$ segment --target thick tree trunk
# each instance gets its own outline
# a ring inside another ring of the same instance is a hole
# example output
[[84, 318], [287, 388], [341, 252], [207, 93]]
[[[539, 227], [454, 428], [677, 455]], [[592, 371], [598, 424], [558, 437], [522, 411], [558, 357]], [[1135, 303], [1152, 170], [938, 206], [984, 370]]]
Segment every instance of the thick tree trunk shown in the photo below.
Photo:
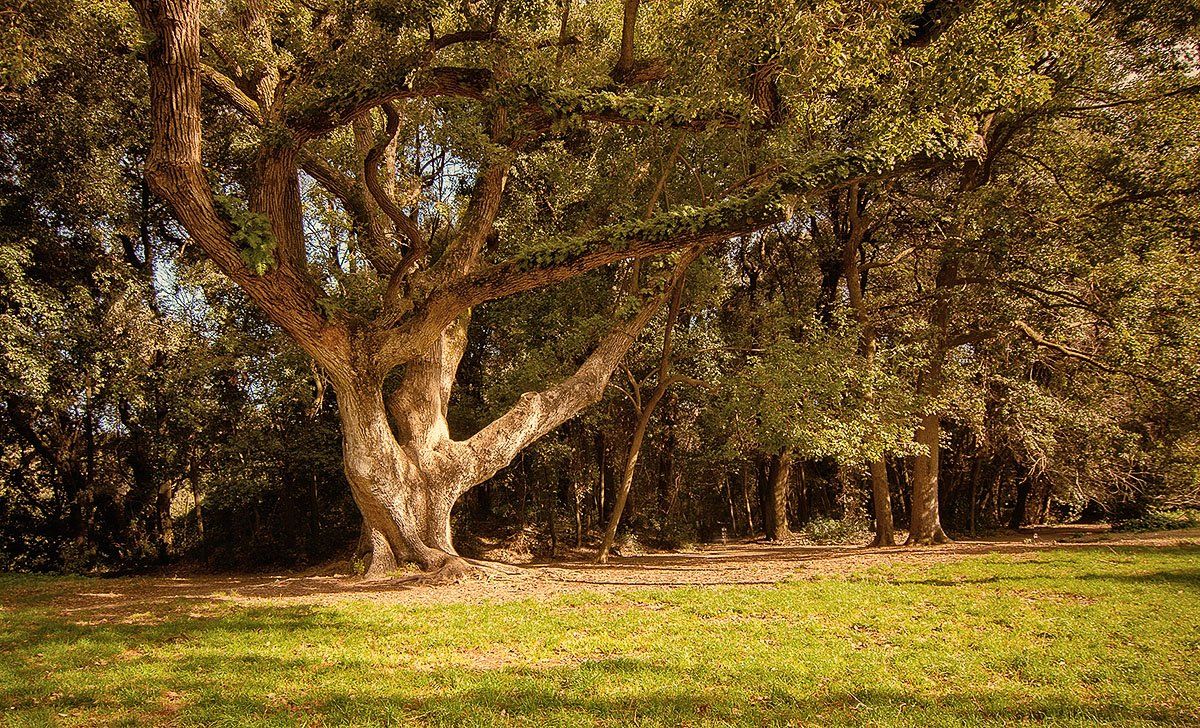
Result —
[[[344, 468], [355, 500], [373, 532], [372, 543], [376, 543], [375, 530], [379, 533], [397, 559], [414, 562], [424, 570], [450, 568], [460, 561], [449, 539], [449, 513], [456, 495], [453, 481], [422, 471], [419, 454], [415, 457], [399, 445], [388, 421], [381, 389], [369, 386], [359, 391], [339, 392], [339, 407], [342, 422]], [[371, 571], [379, 572], [373, 562]]]
[[399, 567], [383, 532], [370, 526], [364, 519], [362, 536], [360, 540], [359, 552], [365, 563], [364, 577], [368, 579], [386, 578], [396, 571]]
[[875, 527], [875, 537], [872, 545], [878, 547], [889, 547], [895, 545], [895, 538], [890, 493], [890, 487], [887, 474], [886, 463], [881, 459], [872, 462], [870, 466]]
[[927, 448], [929, 454], [921, 454], [914, 457], [910, 530], [907, 544], [912, 545], [925, 545], [945, 543], [949, 541], [941, 525], [938, 492], [940, 417], [935, 414], [927, 414], [923, 418], [916, 436], [916, 441]]
[[[653, 301], [631, 320], [615, 326], [573, 376], [541, 392], [524, 394], [511, 409], [465, 441], [451, 439], [447, 422], [448, 405], [457, 370], [466, 346], [466, 317], [447, 328], [422, 357], [406, 365], [385, 402], [381, 377], [365, 374], [334, 379], [343, 433], [344, 468], [359, 510], [378, 535], [372, 543], [386, 543], [395, 562], [409, 561], [443, 578], [458, 578], [474, 567], [456, 553], [451, 536], [451, 512], [459, 497], [509, 464], [525, 447], [600, 399], [612, 371], [661, 302], [662, 298]], [[387, 573], [392, 565], [384, 555], [380, 562], [373, 558], [369, 574]]]

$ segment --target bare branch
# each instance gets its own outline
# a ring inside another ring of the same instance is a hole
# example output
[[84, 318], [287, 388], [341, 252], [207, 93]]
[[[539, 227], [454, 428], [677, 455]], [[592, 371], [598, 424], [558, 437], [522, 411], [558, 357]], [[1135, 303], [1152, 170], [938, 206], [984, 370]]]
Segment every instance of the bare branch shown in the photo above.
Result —
[[1086, 353], [1057, 342], [1048, 339], [1023, 321], [1018, 320], [1013, 323], [1020, 332], [1037, 345], [1057, 351], [1066, 356], [1084, 361], [1106, 372], [1114, 372], [1113, 368]]
[[423, 237], [416, 221], [401, 209], [380, 182], [378, 171], [378, 166], [388, 146], [395, 138], [399, 128], [400, 119], [399, 114], [393, 103], [387, 101], [381, 107], [385, 115], [386, 121], [384, 134], [369, 151], [364, 160], [364, 177], [367, 188], [379, 207], [401, 233], [410, 241], [410, 252], [396, 271], [401, 275], [405, 274], [412, 261], [427, 251], [427, 242]]

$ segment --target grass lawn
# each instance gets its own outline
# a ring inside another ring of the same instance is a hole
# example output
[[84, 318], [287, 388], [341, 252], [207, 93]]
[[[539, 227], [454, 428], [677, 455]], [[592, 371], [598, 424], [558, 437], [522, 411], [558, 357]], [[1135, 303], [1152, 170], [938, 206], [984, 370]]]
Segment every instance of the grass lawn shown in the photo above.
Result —
[[731, 587], [569, 594], [551, 600], [416, 607], [362, 599], [275, 607], [212, 601], [90, 626], [62, 614], [63, 595], [111, 589], [103, 580], [0, 575], [0, 722], [12, 725], [648, 725], [992, 725], [1017, 723], [1200, 725], [1200, 546], [1170, 548], [1059, 548], [1030, 554], [977, 556], [924, 568], [906, 564], [770, 587]]

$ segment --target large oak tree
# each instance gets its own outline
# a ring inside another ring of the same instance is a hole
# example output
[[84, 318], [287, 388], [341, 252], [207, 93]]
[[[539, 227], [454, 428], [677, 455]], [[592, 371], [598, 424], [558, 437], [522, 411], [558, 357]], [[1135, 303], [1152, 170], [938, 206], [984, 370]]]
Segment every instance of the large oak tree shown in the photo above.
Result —
[[[404, 559], [451, 577], [471, 568], [454, 550], [449, 515], [460, 495], [506, 466], [521, 450], [597, 400], [628, 348], [660, 308], [685, 262], [716, 243], [785, 222], [810, 199], [866, 181], [977, 156], [981, 120], [1030, 90], [1033, 67], [1059, 7], [1025, 10], [1021, 3], [727, 2], [339, 2], [131, 0], [146, 34], [153, 140], [145, 171], [151, 189], [167, 202], [193, 242], [323, 369], [338, 397], [346, 476], [371, 532], [377, 573]], [[611, 286], [613, 323], [571, 375], [523, 395], [495, 421], [464, 437], [452, 437], [446, 415], [473, 307], [623, 265], [624, 284]], [[679, 150], [681, 172], [668, 179], [662, 203], [646, 215], [647, 167], [667, 146]], [[312, 190], [326, 194], [353, 233], [341, 243], [312, 208]], [[863, 145], [852, 149], [821, 142], [832, 125], [853, 125]], [[441, 164], [434, 169], [419, 163], [432, 138]], [[352, 260], [356, 285], [347, 286], [343, 259]]]

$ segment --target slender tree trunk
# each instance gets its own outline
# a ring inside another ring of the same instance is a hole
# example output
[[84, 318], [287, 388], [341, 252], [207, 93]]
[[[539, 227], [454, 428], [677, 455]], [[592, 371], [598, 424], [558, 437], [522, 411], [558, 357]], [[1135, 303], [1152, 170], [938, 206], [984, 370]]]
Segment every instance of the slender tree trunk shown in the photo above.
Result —
[[200, 490], [200, 473], [197, 459], [194, 450], [189, 455], [189, 462], [188, 477], [193, 499], [193, 507], [195, 514], [197, 531], [202, 547], [205, 541], [203, 511]]
[[604, 433], [600, 432], [596, 436], [596, 454], [598, 469], [598, 477], [596, 485], [595, 505], [598, 521], [603, 521], [606, 516], [606, 492], [608, 480], [608, 467], [606, 439]]
[[174, 495], [173, 483], [168, 479], [164, 479], [158, 489], [156, 497], [157, 543], [158, 559], [163, 562], [167, 560], [174, 543], [173, 523], [170, 510]]
[[977, 453], [975, 459], [974, 466], [972, 471], [970, 491], [969, 530], [970, 536], [974, 539], [977, 535], [978, 497], [978, 488], [983, 467], [982, 462], [982, 454]]
[[1045, 525], [1049, 517], [1049, 508], [1052, 495], [1052, 488], [1049, 480], [1045, 479], [1043, 483], [1042, 495], [1038, 513], [1037, 525]]
[[656, 405], [665, 392], [666, 387], [664, 382], [641, 410], [631, 440], [623, 474], [606, 528], [601, 547], [596, 559], [598, 563], [605, 564], [612, 549], [621, 517], [628, 500], [638, 460], [648, 425]]
[[878, 547], [887, 547], [895, 545], [894, 527], [891, 504], [890, 489], [887, 473], [886, 463], [881, 459], [873, 461], [870, 465], [873, 505], [875, 521], [875, 537], [872, 545]]
[[731, 535], [736, 532], [736, 522], [737, 524], [736, 513], [730, 480], [727, 476], [724, 482], [724, 487], [725, 503], [729, 518], [729, 525], [728, 529], [722, 529], [722, 544], [727, 541], [726, 536]]
[[575, 536], [576, 548], [582, 548], [583, 544], [583, 520], [582, 516], [583, 498], [578, 481], [576, 480], [573, 485], [574, 514], [575, 518]]
[[787, 500], [793, 456], [790, 451], [784, 450], [772, 458], [768, 481], [768, 501], [765, 505], [766, 518], [765, 525], [767, 539], [776, 541], [783, 541], [790, 537], [791, 533], [787, 521]]
[[747, 520], [747, 534], [753, 534], [755, 530], [753, 515], [751, 504], [748, 473], [749, 463], [743, 463], [741, 467], [740, 480], [743, 499]]
[[679, 273], [674, 281], [664, 330], [662, 347], [657, 374], [658, 382], [653, 392], [645, 402], [641, 401], [640, 384], [632, 381], [636, 399], [635, 406], [639, 407], [638, 420], [631, 438], [623, 476], [597, 559], [597, 563], [607, 563], [623, 511], [629, 498], [637, 463], [651, 417], [675, 379], [670, 374], [674, 327], [678, 319], [684, 280], [683, 275], [694, 256], [679, 265]]
[[[848, 297], [860, 328], [859, 349], [865, 360], [866, 367], [873, 367], [877, 349], [875, 325], [864, 294], [864, 289], [866, 277], [859, 264], [860, 249], [866, 234], [867, 221], [862, 218], [865, 206], [858, 185], [852, 185], [847, 194], [847, 234], [843, 254], [843, 274], [847, 285]], [[870, 463], [875, 527], [874, 547], [895, 546], [893, 519], [886, 463], [881, 459]], [[874, 398], [870, 397], [867, 402], [868, 406]]]
[[1032, 488], [1031, 479], [1027, 477], [1021, 479], [1017, 484], [1017, 498], [1015, 506], [1010, 518], [1009, 527], [1014, 530], [1019, 530], [1022, 526], [1024, 522], [1029, 496]]

